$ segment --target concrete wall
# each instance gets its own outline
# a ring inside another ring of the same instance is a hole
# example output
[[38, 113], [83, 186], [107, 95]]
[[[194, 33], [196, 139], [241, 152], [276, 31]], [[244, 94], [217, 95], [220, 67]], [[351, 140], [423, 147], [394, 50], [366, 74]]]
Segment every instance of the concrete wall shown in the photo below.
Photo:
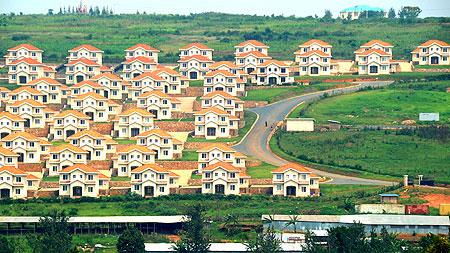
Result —
[[355, 205], [355, 211], [358, 213], [364, 213], [381, 214], [385, 213], [390, 214], [405, 214], [405, 207], [404, 205], [394, 204], [362, 204], [358, 205]]

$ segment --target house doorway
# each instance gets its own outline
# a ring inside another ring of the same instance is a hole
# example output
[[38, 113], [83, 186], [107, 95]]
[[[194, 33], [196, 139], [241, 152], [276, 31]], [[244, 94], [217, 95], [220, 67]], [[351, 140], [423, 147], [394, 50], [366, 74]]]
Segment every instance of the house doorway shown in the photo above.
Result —
[[312, 75], [317, 75], [319, 72], [319, 68], [317, 67], [312, 67], [311, 66], [310, 71]]
[[140, 75], [140, 73], [135, 73], [134, 72], [133, 77], [136, 77]]
[[105, 98], [109, 98], [109, 92], [108, 91], [104, 91], [104, 96]]
[[152, 186], [145, 186], [144, 189], [144, 197], [153, 197], [154, 195], [154, 187]]
[[378, 66], [370, 66], [370, 72], [371, 74], [375, 74], [378, 73]]
[[295, 186], [287, 186], [286, 189], [286, 195], [289, 196], [296, 196], [296, 190], [297, 190]]
[[435, 56], [434, 56], [430, 58], [431, 64], [434, 65], [438, 65], [439, 63], [439, 57]]
[[247, 74], [249, 74], [253, 72], [254, 72], [255, 69], [253, 68], [247, 68]]
[[43, 95], [43, 103], [47, 103], [48, 100], [47, 95]]
[[19, 76], [19, 83], [22, 84], [26, 84], [27, 82], [27, 77], [25, 76]]
[[210, 127], [208, 128], [207, 129], [207, 136], [216, 136], [216, 128]]
[[222, 87], [217, 87], [216, 86], [215, 91], [224, 91], [224, 88]]
[[7, 199], [11, 197], [10, 195], [10, 191], [12, 190], [4, 188], [0, 190], [0, 198], [3, 199]]
[[84, 81], [84, 76], [80, 75], [77, 75], [76, 78], [76, 82], [78, 83]]
[[74, 186], [72, 189], [72, 195], [75, 197], [81, 197], [82, 195], [82, 187], [78, 186]]
[[29, 119], [25, 119], [25, 123], [24, 124], [25, 128], [29, 128], [31, 124], [31, 120]]
[[6, 132], [2, 132], [0, 135], [0, 139], [2, 139], [8, 135], [10, 134]]
[[91, 119], [89, 120], [94, 120], [94, 113], [92, 112], [88, 112], [84, 113]]
[[152, 109], [148, 111], [153, 114], [155, 117], [156, 118], [158, 118], [158, 110], [157, 110]]
[[164, 87], [164, 93], [166, 93], [166, 95], [169, 91], [169, 87], [170, 86], [166, 85]]
[[67, 130], [66, 133], [66, 138], [67, 138], [75, 134], [75, 131], [73, 130]]
[[273, 85], [277, 84], [277, 78], [275, 77], [270, 77], [268, 78], [269, 84], [269, 85]]
[[22, 153], [16, 153], [19, 155], [18, 160], [18, 162], [24, 162], [24, 154]]
[[222, 184], [218, 184], [216, 185], [215, 186], [215, 194], [224, 194], [225, 192], [225, 186]]
[[88, 151], [87, 158], [88, 161], [91, 160], [92, 154], [92, 152], [90, 151]]
[[198, 77], [198, 73], [196, 72], [190, 72], [189, 74], [189, 78], [192, 79], [197, 79]]
[[139, 135], [140, 131], [140, 129], [138, 128], [131, 128], [131, 137], [133, 137]]

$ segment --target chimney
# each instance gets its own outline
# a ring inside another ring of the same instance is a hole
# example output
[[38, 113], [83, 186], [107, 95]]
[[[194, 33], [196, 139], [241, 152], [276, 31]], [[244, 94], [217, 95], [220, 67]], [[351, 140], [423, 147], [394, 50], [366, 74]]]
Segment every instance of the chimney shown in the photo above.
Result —
[[403, 183], [405, 187], [408, 186], [408, 175], [404, 175], [403, 179]]

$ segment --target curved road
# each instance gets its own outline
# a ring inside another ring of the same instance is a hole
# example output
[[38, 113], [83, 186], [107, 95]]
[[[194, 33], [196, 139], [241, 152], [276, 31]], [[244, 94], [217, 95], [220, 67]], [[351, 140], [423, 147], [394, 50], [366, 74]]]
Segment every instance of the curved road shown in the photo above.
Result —
[[[275, 103], [262, 107], [251, 108], [250, 111], [257, 113], [259, 116], [253, 127], [242, 140], [241, 142], [234, 146], [236, 150], [258, 159], [277, 166], [285, 164], [289, 162], [279, 157], [270, 151], [268, 144], [268, 140], [270, 139], [272, 132], [271, 126], [275, 127], [277, 123], [284, 120], [291, 110], [295, 108], [299, 103], [314, 100], [326, 93], [330, 95], [334, 95], [354, 92], [362, 88], [370, 86], [375, 87], [386, 86], [392, 83], [391, 81], [378, 81], [374, 82], [368, 82], [360, 83], [356, 86], [347, 87], [307, 94], [279, 101]], [[354, 184], [377, 185], [392, 185], [392, 182], [378, 180], [366, 179], [348, 176], [326, 172], [315, 169], [311, 169], [314, 173], [331, 178], [332, 178], [331, 184]], [[265, 122], [268, 122], [268, 127], [265, 127]]]

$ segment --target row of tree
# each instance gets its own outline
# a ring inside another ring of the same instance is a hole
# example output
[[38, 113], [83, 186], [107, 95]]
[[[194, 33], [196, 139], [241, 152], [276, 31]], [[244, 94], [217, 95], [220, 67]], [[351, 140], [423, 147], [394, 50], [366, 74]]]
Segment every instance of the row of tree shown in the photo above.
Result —
[[80, 14], [84, 14], [94, 16], [105, 16], [114, 15], [113, 10], [108, 7], [102, 7], [101, 10], [99, 6], [92, 7], [92, 5], [88, 8], [84, 6], [79, 6], [77, 7], [73, 6], [69, 6], [67, 7], [60, 7], [58, 12], [56, 14], [54, 9], [48, 9], [48, 11], [47, 15], [56, 15], [54, 14], [61, 15]]
[[[396, 14], [396, 12], [394, 8], [390, 8], [387, 15], [387, 18], [392, 19], [394, 19], [399, 18], [400, 20], [407, 21], [412, 21], [416, 19], [422, 11], [420, 7], [407, 6], [403, 6]], [[380, 11], [365, 11], [361, 13], [360, 12], [359, 19], [371, 19], [384, 18], [385, 16], [384, 12]], [[325, 10], [325, 13], [321, 20], [327, 22], [334, 21], [333, 16], [330, 10]], [[346, 17], [350, 20], [351, 16]]]

